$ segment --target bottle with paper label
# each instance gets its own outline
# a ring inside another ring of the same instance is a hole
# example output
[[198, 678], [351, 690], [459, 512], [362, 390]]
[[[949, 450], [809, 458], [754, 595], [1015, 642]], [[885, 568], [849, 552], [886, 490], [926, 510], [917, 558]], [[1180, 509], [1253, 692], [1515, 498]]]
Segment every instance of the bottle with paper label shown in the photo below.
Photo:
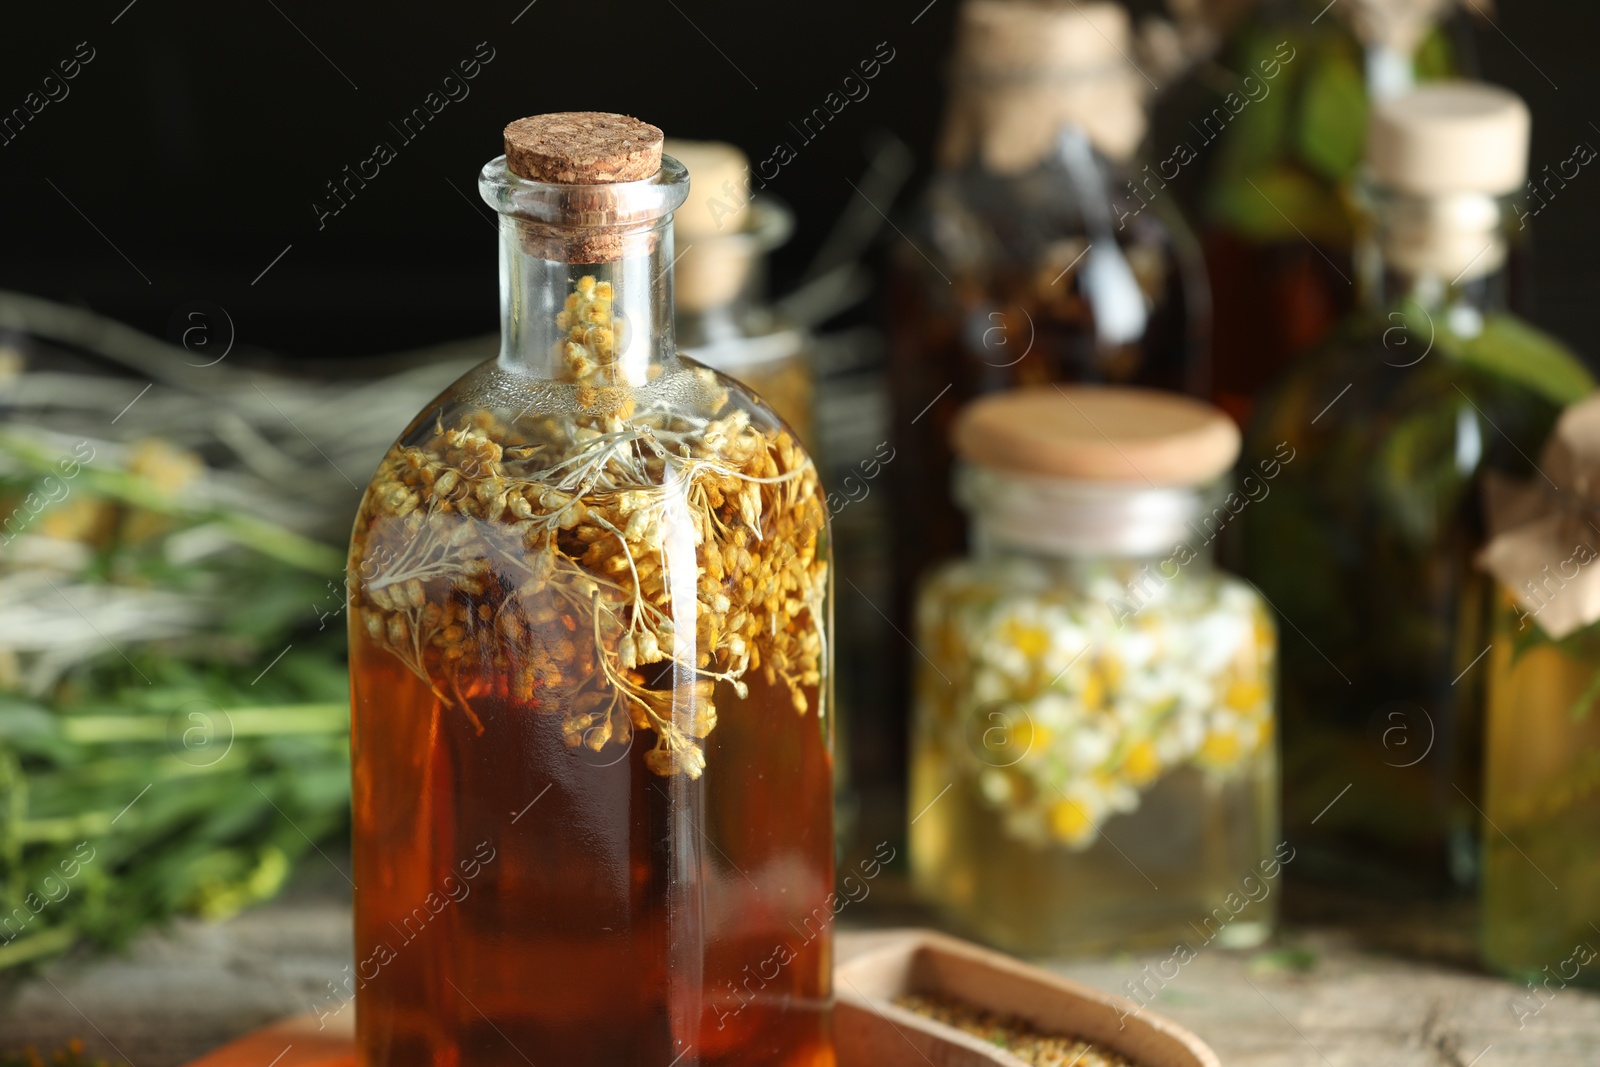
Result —
[[[1600, 966], [1594, 947], [1600, 944], [1600, 866], [1593, 862], [1600, 845], [1600, 622], [1600, 398], [1591, 397], [1566, 410], [1539, 461], [1540, 473], [1519, 486], [1496, 484], [1487, 515], [1495, 534], [1478, 561], [1496, 579], [1493, 642], [1485, 661], [1488, 681], [1480, 938], [1484, 959], [1495, 968], [1515, 974], [1556, 973], [1561, 981], [1600, 987]], [[1519, 1020], [1543, 1006], [1539, 997], [1511, 1001]]]

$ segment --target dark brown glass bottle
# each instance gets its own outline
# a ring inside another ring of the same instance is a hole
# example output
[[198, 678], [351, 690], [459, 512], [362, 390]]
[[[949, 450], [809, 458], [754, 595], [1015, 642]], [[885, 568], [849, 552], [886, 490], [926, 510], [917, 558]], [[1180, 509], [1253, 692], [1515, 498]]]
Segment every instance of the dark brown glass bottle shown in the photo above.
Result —
[[1143, 81], [1124, 56], [1132, 50], [1127, 12], [1115, 3], [1065, 4], [968, 0], [962, 11], [939, 170], [892, 260], [888, 291], [891, 332], [889, 359], [893, 462], [887, 469], [895, 496], [895, 616], [905, 621], [916, 582], [932, 565], [962, 550], [966, 523], [951, 498], [949, 435], [957, 409], [976, 396], [1019, 386], [1057, 382], [1135, 384], [1204, 395], [1208, 390], [1209, 295], [1198, 249], [1154, 177], [1125, 163], [1144, 134]]

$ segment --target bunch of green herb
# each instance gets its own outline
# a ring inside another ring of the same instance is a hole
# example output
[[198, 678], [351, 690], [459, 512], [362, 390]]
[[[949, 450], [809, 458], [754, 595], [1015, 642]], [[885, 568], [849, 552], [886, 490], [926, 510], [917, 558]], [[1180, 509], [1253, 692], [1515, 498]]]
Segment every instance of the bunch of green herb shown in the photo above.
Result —
[[[149, 474], [84, 466], [64, 498], [34, 515], [26, 531], [13, 535], [0, 562], [6, 641], [0, 652], [0, 970], [61, 951], [81, 940], [116, 946], [146, 923], [182, 911], [222, 915], [277, 891], [295, 857], [344, 824], [348, 797], [345, 682], [338, 628], [301, 640], [265, 672], [269, 659], [295, 637], [340, 571], [341, 553], [251, 517], [212, 507], [191, 509], [165, 493]], [[12, 427], [0, 434], [0, 503], [25, 510], [43, 468], [35, 437]], [[174, 545], [206, 529], [218, 539], [201, 558], [185, 558]]]
[[179, 914], [222, 917], [276, 893], [300, 858], [348, 825], [349, 785], [343, 541], [360, 494], [347, 471], [364, 481], [404, 417], [386, 417], [392, 405], [411, 411], [461, 368], [436, 362], [390, 380], [380, 402], [374, 382], [315, 384], [198, 362], [198, 357], [82, 311], [0, 292], [0, 408], [6, 415], [0, 430], [0, 973], [84, 945], [115, 948], [149, 925]]

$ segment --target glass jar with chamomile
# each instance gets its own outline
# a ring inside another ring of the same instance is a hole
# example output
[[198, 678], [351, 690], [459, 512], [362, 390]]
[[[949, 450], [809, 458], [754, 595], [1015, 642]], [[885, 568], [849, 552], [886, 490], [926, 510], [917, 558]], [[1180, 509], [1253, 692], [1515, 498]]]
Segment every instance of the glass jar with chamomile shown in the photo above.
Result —
[[956, 421], [957, 493], [970, 517], [972, 552], [932, 573], [919, 595], [910, 803], [911, 860], [917, 889], [974, 934], [1015, 952], [1045, 954], [1216, 942], [1236, 946], [1257, 944], [1269, 934], [1276, 909], [1277, 760], [1274, 738], [1275, 628], [1260, 598], [1248, 585], [1213, 568], [1211, 542], [1247, 499], [1220, 484], [1239, 451], [1239, 432], [1222, 411], [1180, 396], [1130, 388], [1045, 386], [999, 394], [969, 404]]
[[506, 154], [482, 169], [479, 191], [500, 214], [502, 352], [445, 390], [401, 434], [368, 486], [351, 540], [350, 602], [357, 1039], [362, 1067], [597, 1063], [649, 1067], [831, 1067], [832, 736], [828, 521], [813, 462], [773, 412], [739, 383], [679, 357], [672, 328], [672, 216], [689, 183], [654, 126], [619, 115], [585, 112], [535, 116], [505, 128]]

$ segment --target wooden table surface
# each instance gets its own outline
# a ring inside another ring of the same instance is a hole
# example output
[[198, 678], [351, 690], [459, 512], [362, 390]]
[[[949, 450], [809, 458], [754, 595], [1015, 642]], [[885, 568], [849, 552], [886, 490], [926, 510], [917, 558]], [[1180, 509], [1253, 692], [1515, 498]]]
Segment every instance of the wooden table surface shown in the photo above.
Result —
[[[1600, 1064], [1600, 994], [1563, 989], [1536, 1015], [1519, 1020], [1510, 1005], [1520, 990], [1513, 984], [1441, 962], [1419, 962], [1369, 947], [1387, 937], [1404, 938], [1409, 922], [1397, 921], [1389, 931], [1319, 924], [1292, 927], [1271, 950], [1238, 953], [1208, 947], [1156, 993], [1153, 1007], [1190, 1027], [1212, 1045], [1229, 1067], [1580, 1067]], [[294, 894], [221, 925], [181, 922], [166, 933], [145, 935], [123, 957], [59, 961], [24, 983], [13, 983], [0, 994], [0, 1051], [31, 1044], [49, 1048], [81, 1035], [92, 1052], [139, 1067], [175, 1067], [265, 1023], [307, 1010], [350, 961], [350, 911], [327, 886]], [[1050, 963], [1052, 970], [1117, 993], [1167, 955]]]

